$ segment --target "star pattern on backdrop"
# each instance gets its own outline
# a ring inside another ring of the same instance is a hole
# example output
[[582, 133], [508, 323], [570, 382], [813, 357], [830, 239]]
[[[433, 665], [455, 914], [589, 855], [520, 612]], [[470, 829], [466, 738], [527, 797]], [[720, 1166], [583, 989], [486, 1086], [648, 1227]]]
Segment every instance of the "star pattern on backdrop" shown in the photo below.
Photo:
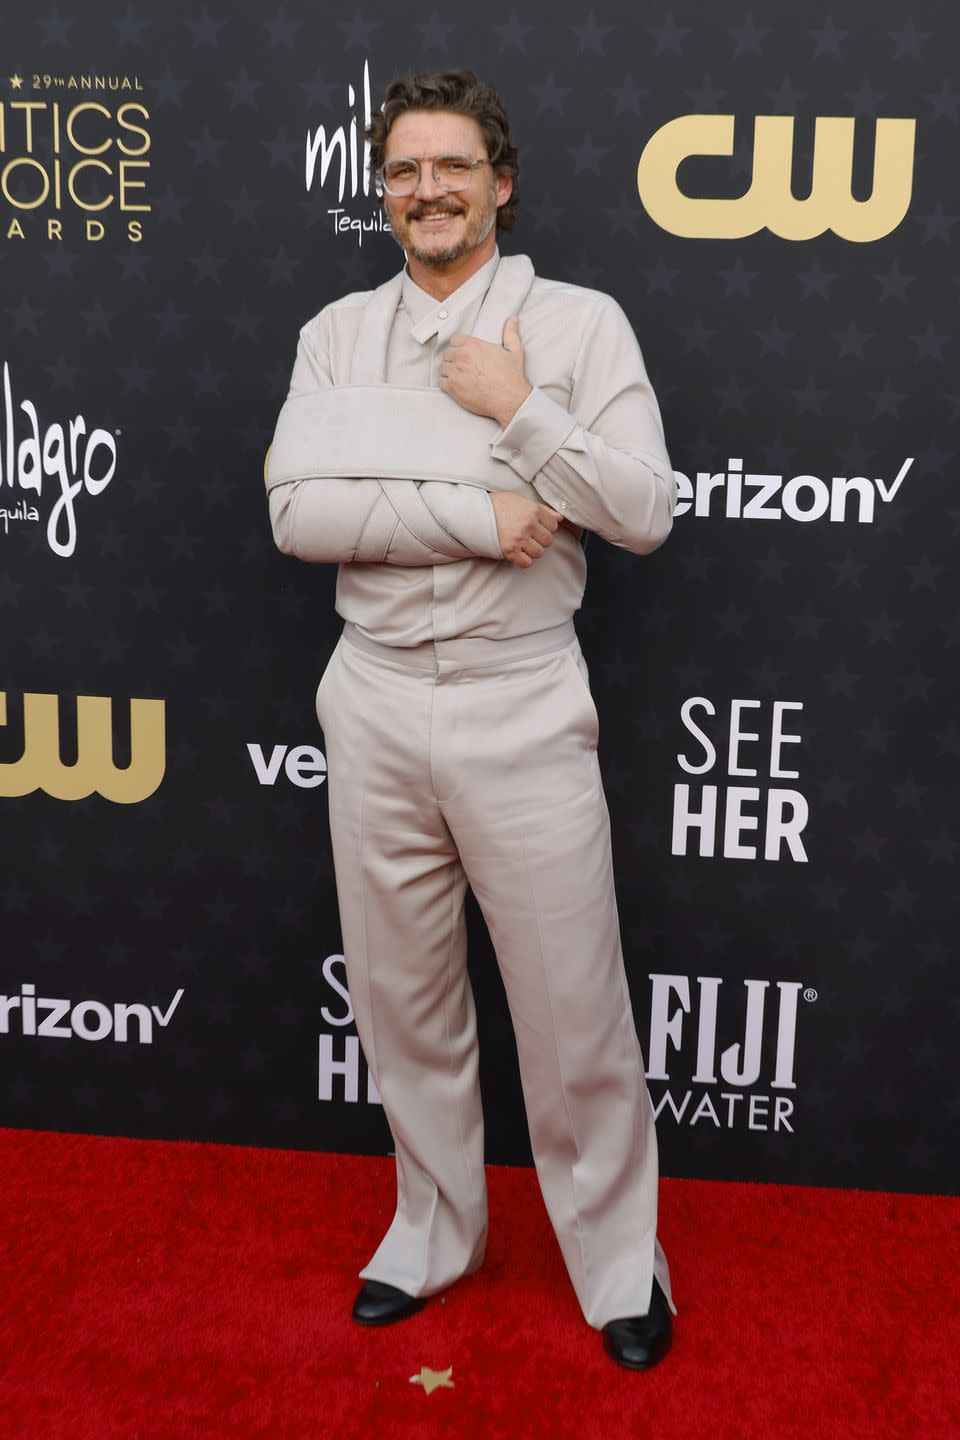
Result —
[[[629, 978], [643, 1037], [648, 973], [715, 963], [729, 995], [747, 973], [807, 979], [822, 998], [798, 1013], [798, 1132], [776, 1164], [817, 1153], [809, 1117], [842, 1117], [855, 1142], [823, 1163], [879, 1184], [876, 1137], [899, 1111], [929, 1117], [913, 1144], [919, 1184], [942, 1175], [936, 1142], [947, 1112], [930, 1088], [948, 1042], [934, 1024], [891, 1086], [884, 1026], [899, 1024], [908, 989], [889, 968], [909, 953], [918, 1007], [941, 993], [953, 942], [936, 903], [960, 847], [943, 799], [960, 751], [947, 670], [960, 645], [960, 609], [951, 590], [960, 508], [950, 495], [960, 397], [953, 379], [956, 208], [947, 187], [960, 95], [929, 6], [869, 30], [848, 11], [812, 10], [774, 22], [761, 7], [704, 20], [686, 5], [632, 17], [601, 6], [548, 22], [509, 4], [491, 14], [485, 44], [491, 78], [502, 84], [522, 148], [519, 226], [508, 245], [529, 250], [542, 274], [611, 292], [633, 321], [661, 410], [671, 458], [693, 495], [663, 551], [642, 559], [592, 539], [589, 588], [578, 620], [601, 718], [600, 756], [609, 795]], [[323, 745], [311, 702], [335, 629], [332, 574], [273, 553], [261, 480], [263, 457], [289, 378], [299, 329], [324, 303], [387, 278], [399, 260], [390, 235], [334, 236], [328, 209], [375, 215], [375, 199], [351, 190], [348, 92], [370, 64], [374, 101], [403, 45], [430, 64], [459, 63], [478, 43], [463, 17], [432, 5], [412, 19], [352, 5], [328, 20], [294, 5], [248, 17], [208, 2], [176, 15], [124, 0], [105, 18], [82, 22], [90, 66], [138, 72], [151, 122], [149, 205], [141, 246], [110, 233], [95, 245], [65, 225], [62, 243], [7, 245], [3, 307], [15, 401], [35, 402], [42, 427], [80, 416], [117, 440], [117, 475], [101, 496], [78, 495], [76, 556], [54, 560], [40, 524], [1, 533], [0, 600], [11, 614], [10, 721], [0, 742], [16, 745], [17, 685], [53, 693], [166, 696], [166, 779], [143, 806], [5, 800], [25, 843], [22, 881], [5, 874], [6, 909], [38, 974], [71, 976], [77, 932], [90, 995], [165, 1004], [182, 982], [184, 1006], [155, 1045], [120, 1055], [130, 1096], [103, 1081], [92, 1045], [68, 1097], [54, 1096], [28, 1040], [1, 1052], [23, 1070], [0, 1078], [13, 1124], [59, 1120], [63, 1104], [90, 1125], [109, 1105], [168, 1134], [188, 1089], [204, 1134], [304, 1145], [348, 1134], [369, 1148], [390, 1148], [380, 1108], [318, 1102], [304, 1078], [329, 990], [317, 960], [339, 947], [325, 792], [258, 784], [245, 744]], [[842, 114], [916, 114], [920, 146], [907, 218], [881, 243], [785, 242], [766, 231], [737, 242], [675, 237], [652, 222], [635, 188], [638, 154], [653, 131], [684, 110], [737, 114], [734, 156], [705, 164], [717, 186], [742, 195], [753, 176], [753, 112], [797, 116], [798, 169], [810, 163], [811, 120], [827, 83]], [[670, 853], [676, 759], [691, 739], [678, 717], [683, 699], [702, 694], [716, 703], [718, 850], [722, 847], [728, 700], [740, 694], [773, 700], [803, 700], [793, 785], [809, 800], [806, 865]], [[34, 66], [66, 74], [79, 63], [80, 21], [62, 4], [11, 19], [6, 96], [24, 95]], [[665, 1166], [761, 1166], [785, 1138], [668, 1126], [659, 1120]], [[335, 147], [328, 180], [304, 191], [305, 135], [322, 125], [348, 147], [342, 201]], [[59, 913], [37, 917], [46, 891], [29, 858], [67, 874]], [[827, 513], [805, 521], [790, 516], [792, 476], [801, 509], [825, 487]], [[204, 1026], [231, 1055], [230, 1086], [209, 1062]], [[757, 476], [778, 481], [762, 517], [747, 518]], [[873, 504], [853, 489], [833, 520], [840, 477], [864, 477]], [[876, 1009], [845, 1035], [865, 985], [876, 983]], [[892, 499], [888, 487], [909, 454], [915, 463]], [[726, 469], [739, 455], [744, 479], [739, 497]]]

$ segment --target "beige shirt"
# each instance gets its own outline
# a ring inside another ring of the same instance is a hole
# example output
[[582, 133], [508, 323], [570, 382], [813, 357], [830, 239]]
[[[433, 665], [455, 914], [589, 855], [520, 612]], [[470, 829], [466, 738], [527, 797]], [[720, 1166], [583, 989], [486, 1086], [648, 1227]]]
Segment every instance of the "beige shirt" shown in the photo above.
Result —
[[[459, 410], [435, 441], [425, 416], [438, 408], [426, 390], [437, 389], [441, 354], [455, 332], [471, 332], [500, 261], [499, 252], [450, 297], [438, 302], [417, 286], [406, 271], [386, 350], [386, 385], [351, 423], [336, 428], [324, 419], [307, 449], [317, 454], [327, 435], [333, 452], [350, 457], [333, 476], [318, 461], [296, 467], [296, 479], [267, 471], [272, 525], [280, 550], [311, 562], [339, 562], [336, 606], [340, 615], [379, 643], [405, 647], [459, 637], [509, 638], [555, 627], [570, 619], [582, 601], [587, 569], [577, 531], [587, 529], [635, 553], [648, 553], [667, 538], [676, 501], [676, 485], [664, 442], [659, 412], [632, 329], [618, 304], [603, 293], [535, 277], [520, 311], [519, 328], [532, 392], [504, 429]], [[331, 304], [303, 328], [287, 406], [306, 407], [341, 383], [370, 291]], [[523, 488], [523, 483], [567, 520], [544, 555], [524, 570], [502, 559], [489, 488]], [[484, 426], [485, 463], [469, 467], [478, 425]]]

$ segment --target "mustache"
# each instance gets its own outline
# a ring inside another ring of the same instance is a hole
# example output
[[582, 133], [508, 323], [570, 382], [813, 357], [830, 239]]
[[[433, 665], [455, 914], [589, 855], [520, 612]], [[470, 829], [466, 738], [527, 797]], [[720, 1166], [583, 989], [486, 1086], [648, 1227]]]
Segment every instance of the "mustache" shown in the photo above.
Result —
[[423, 204], [408, 212], [407, 220], [417, 220], [425, 217], [437, 215], [456, 215], [464, 213], [463, 207], [447, 203], [441, 203]]

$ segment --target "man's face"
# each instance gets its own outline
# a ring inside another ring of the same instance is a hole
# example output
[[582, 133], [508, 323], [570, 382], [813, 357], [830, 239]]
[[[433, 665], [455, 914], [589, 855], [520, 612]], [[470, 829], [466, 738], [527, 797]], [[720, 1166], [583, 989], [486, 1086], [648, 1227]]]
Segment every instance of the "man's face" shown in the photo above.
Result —
[[484, 245], [494, 228], [497, 209], [509, 199], [513, 183], [508, 176], [495, 176], [489, 165], [477, 166], [465, 191], [445, 192], [433, 179], [431, 159], [439, 155], [460, 153], [475, 159], [486, 158], [485, 142], [479, 124], [471, 117], [448, 111], [407, 111], [393, 125], [385, 143], [384, 163], [403, 156], [419, 160], [422, 175], [417, 190], [410, 196], [396, 197], [384, 194], [384, 204], [395, 240], [401, 247], [424, 265], [441, 267]]

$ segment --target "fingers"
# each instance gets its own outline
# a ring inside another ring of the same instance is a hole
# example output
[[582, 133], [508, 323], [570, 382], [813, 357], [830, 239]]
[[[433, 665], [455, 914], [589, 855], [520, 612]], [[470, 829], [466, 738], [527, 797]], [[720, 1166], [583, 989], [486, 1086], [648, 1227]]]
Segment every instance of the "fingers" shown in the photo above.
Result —
[[542, 505], [508, 491], [498, 491], [491, 495], [504, 558], [520, 568], [527, 568], [542, 556], [552, 544], [563, 517], [549, 506]]
[[[532, 554], [528, 554], [522, 541], [520, 541], [505, 552], [505, 557], [520, 568], [528, 568], [533, 564], [536, 557]], [[541, 556], [543, 552], [541, 548]]]
[[463, 349], [455, 350], [450, 346], [442, 353], [439, 371], [440, 376], [449, 379], [457, 370], [463, 370], [468, 361], [468, 354]]
[[519, 324], [517, 316], [510, 316], [504, 326], [502, 337], [503, 347], [513, 353], [522, 352], [523, 348], [519, 334]]
[[527, 568], [544, 555], [546, 547], [551, 543], [552, 537], [548, 535], [542, 545], [538, 539], [525, 534], [518, 537], [514, 544], [505, 550], [505, 558], [522, 568]]

